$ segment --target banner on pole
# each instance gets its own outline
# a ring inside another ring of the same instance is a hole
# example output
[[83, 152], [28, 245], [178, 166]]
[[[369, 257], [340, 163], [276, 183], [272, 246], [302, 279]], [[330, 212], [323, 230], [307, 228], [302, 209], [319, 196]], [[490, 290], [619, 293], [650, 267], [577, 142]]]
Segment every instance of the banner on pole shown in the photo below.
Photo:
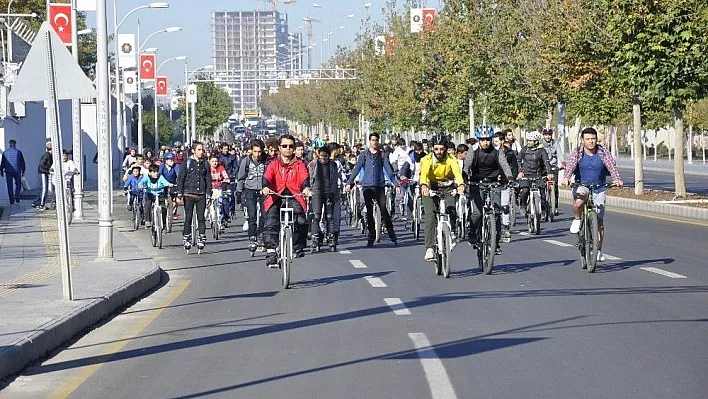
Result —
[[168, 95], [167, 82], [167, 77], [165, 76], [158, 76], [156, 79], [156, 95], [159, 96], [166, 96]]
[[119, 67], [124, 69], [129, 68], [136, 68], [135, 45], [135, 34], [118, 34], [119, 48]]
[[423, 28], [423, 8], [410, 8], [410, 29], [411, 33], [416, 33], [420, 32]]
[[155, 63], [156, 62], [155, 55], [151, 54], [140, 55], [140, 78], [143, 80], [155, 80]]
[[197, 101], [197, 85], [195, 84], [189, 84], [187, 87], [187, 93], [186, 97], [187, 103], [196, 103]]
[[170, 107], [173, 111], [178, 109], [179, 105], [179, 98], [177, 97], [172, 97], [170, 101]]
[[137, 93], [137, 75], [136, 71], [124, 71], [123, 74], [124, 79], [123, 83], [124, 87], [124, 94], [133, 94]]
[[379, 35], [375, 37], [375, 54], [378, 56], [383, 55], [385, 54], [386, 40], [386, 36], [382, 35]]
[[82, 12], [88, 11], [95, 12], [97, 8], [97, 0], [77, 0], [77, 11], [84, 11]]
[[71, 45], [72, 41], [72, 35], [73, 23], [71, 19], [71, 4], [64, 4], [50, 3], [50, 16], [49, 21], [52, 27], [65, 45]]
[[424, 31], [428, 32], [432, 32], [436, 31], [435, 21], [437, 13], [435, 8], [423, 8], [422, 11], [422, 15], [423, 23], [422, 27]]

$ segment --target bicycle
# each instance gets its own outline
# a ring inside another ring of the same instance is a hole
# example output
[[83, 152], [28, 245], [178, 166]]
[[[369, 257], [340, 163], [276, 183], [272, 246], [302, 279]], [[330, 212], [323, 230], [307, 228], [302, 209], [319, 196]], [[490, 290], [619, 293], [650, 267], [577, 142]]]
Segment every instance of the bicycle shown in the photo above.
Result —
[[218, 240], [221, 232], [223, 229], [223, 218], [221, 214], [221, 204], [219, 204], [219, 199], [223, 199], [223, 195], [229, 195], [228, 190], [224, 192], [218, 188], [216, 198], [211, 197], [208, 201], [206, 215], [212, 231], [212, 235], [215, 240]]
[[516, 226], [516, 211], [518, 204], [518, 199], [515, 187], [509, 187], [509, 210], [510, 226]]
[[518, 180], [527, 181], [530, 183], [528, 200], [525, 207], [526, 211], [526, 217], [529, 230], [529, 233], [536, 235], [540, 234], [540, 224], [543, 217], [542, 212], [543, 212], [542, 207], [540, 191], [538, 184], [539, 181], [545, 181], [547, 177], [529, 178], [525, 178], [525, 177]]
[[419, 186], [415, 190], [415, 195], [413, 199], [413, 205], [411, 225], [411, 229], [413, 233], [415, 239], [417, 242], [420, 238], [420, 228], [422, 216], [422, 203]]
[[285, 289], [289, 288], [291, 276], [291, 266], [294, 258], [293, 253], [294, 210], [290, 202], [297, 196], [302, 196], [302, 194], [294, 195], [287, 195], [275, 193], [269, 195], [275, 195], [283, 199], [283, 203], [280, 209], [280, 219], [281, 225], [279, 235], [279, 255], [278, 266], [282, 271], [282, 278], [281, 282]]
[[66, 210], [67, 224], [70, 225], [73, 220], [74, 203], [73, 194], [73, 187], [72, 180], [66, 180], [65, 199], [65, 206]]
[[499, 188], [503, 185], [497, 182], [481, 182], [471, 184], [478, 186], [483, 194], [484, 202], [482, 211], [481, 231], [477, 241], [477, 253], [479, 266], [487, 276], [492, 273], [494, 265], [494, 260], [497, 242], [497, 223], [500, 217], [500, 212], [494, 205], [491, 198], [491, 190]]
[[176, 201], [176, 196], [169, 192], [166, 198], [167, 217], [166, 220], [166, 232], [171, 234], [174, 222], [173, 217], [175, 213]]
[[543, 220], [549, 222], [553, 222], [555, 218], [555, 214], [554, 211], [557, 207], [555, 196], [555, 186], [556, 182], [553, 180], [548, 180], [545, 188], [546, 192], [546, 198], [547, 204], [546, 209], [543, 216]]
[[438, 205], [435, 210], [435, 216], [437, 220], [436, 235], [435, 260], [435, 271], [436, 275], [442, 275], [447, 279], [450, 275], [450, 254], [454, 244], [453, 243], [454, 240], [452, 232], [452, 228], [450, 220], [450, 216], [447, 212], [447, 206], [445, 198], [442, 197], [440, 192], [430, 190], [430, 197], [439, 197]]
[[125, 194], [128, 198], [128, 204], [131, 204], [131, 220], [134, 230], [138, 230], [140, 226], [141, 222], [140, 217], [140, 208], [142, 205], [140, 201], [140, 194], [136, 193], [131, 193], [126, 190]]
[[593, 273], [596, 268], [598, 247], [597, 249], [597, 243], [599, 236], [598, 219], [594, 204], [594, 189], [613, 187], [613, 184], [585, 184], [576, 182], [571, 184], [572, 188], [585, 187], [589, 189], [583, 211], [581, 213], [581, 228], [577, 235], [578, 236], [577, 245], [580, 252], [581, 269], [587, 269], [589, 273]]
[[458, 237], [462, 237], [464, 233], [468, 230], [469, 224], [469, 203], [466, 196], [464, 195], [459, 195], [455, 204], [456, 213], [457, 217], [455, 229], [455, 235]]
[[151, 242], [153, 247], [159, 247], [161, 250], [163, 246], [163, 238], [162, 234], [163, 226], [163, 209], [162, 202], [164, 199], [156, 195], [153, 203], [151, 211], [152, 215], [151, 238]]

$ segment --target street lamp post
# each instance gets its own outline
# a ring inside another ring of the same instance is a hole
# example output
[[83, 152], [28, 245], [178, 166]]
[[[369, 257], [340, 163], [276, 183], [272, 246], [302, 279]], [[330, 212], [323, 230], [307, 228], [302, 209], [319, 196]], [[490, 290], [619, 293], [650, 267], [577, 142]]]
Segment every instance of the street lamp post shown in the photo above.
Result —
[[190, 121], [189, 117], [191, 114], [191, 136], [187, 134], [186, 138], [193, 142], [197, 140], [196, 133], [196, 103], [191, 103], [191, 112], [189, 112], [189, 105], [187, 102], [186, 91], [189, 84], [189, 81], [194, 74], [200, 71], [207, 69], [213, 69], [215, 65], [207, 65], [200, 67], [196, 69], [190, 74], [188, 75], [187, 66], [185, 62], [185, 125], [185, 129], [189, 129]]
[[120, 68], [119, 62], [120, 46], [118, 39], [118, 31], [120, 27], [131, 14], [139, 10], [150, 8], [169, 8], [169, 3], [163, 2], [156, 2], [134, 8], [125, 15], [120, 22], [118, 22], [116, 0], [113, 0], [113, 13], [115, 52], [115, 84], [116, 106], [116, 129], [118, 133], [118, 138], [119, 148], [122, 154], [125, 147], [126, 139], [126, 127], [123, 121], [125, 118], [125, 110], [122, 101], [122, 90]]
[[[138, 127], [137, 131], [138, 137], [138, 153], [142, 153], [144, 149], [143, 136], [142, 111], [142, 79], [139, 72], [137, 81], [138, 87]], [[144, 47], [152, 37], [160, 33], [169, 33], [181, 31], [181, 27], [169, 27], [152, 33], [140, 44], [140, 19], [138, 23], [137, 41], [140, 45], [137, 53], [138, 59], [138, 65], [141, 52], [150, 53], [156, 53], [158, 49], [154, 48], [142, 50]], [[139, 65], [140, 68], [143, 67]]]
[[111, 211], [112, 196], [111, 167], [110, 161], [111, 143], [109, 125], [109, 81], [106, 1], [98, 1], [96, 14], [97, 36], [97, 62], [96, 66], [97, 88], [97, 108], [98, 126], [97, 139], [99, 159], [98, 172], [98, 189], [99, 229], [98, 258], [102, 260], [113, 260], [113, 227]]
[[168, 59], [162, 62], [155, 72], [154, 103], [154, 154], [159, 153], [159, 138], [158, 123], [157, 100], [157, 91], [158, 89], [157, 84], [157, 80], [158, 74], [161, 68], [167, 63], [172, 61], [181, 60], [185, 60], [188, 58], [185, 56], [176, 56]]

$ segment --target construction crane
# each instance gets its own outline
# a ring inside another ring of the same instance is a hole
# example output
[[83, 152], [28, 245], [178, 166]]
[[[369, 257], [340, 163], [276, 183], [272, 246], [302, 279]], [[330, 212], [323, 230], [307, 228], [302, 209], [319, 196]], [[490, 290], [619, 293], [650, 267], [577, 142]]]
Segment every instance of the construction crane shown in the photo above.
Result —
[[251, 0], [261, 2], [264, 4], [264, 8], [268, 8], [269, 3], [272, 11], [277, 11], [277, 7], [278, 3], [286, 4], [297, 4], [297, 0]]
[[301, 18], [305, 24], [305, 28], [307, 32], [308, 42], [308, 46], [312, 46], [312, 40], [313, 32], [312, 23], [318, 23], [322, 24], [323, 22], [322, 20], [316, 19], [309, 16]]

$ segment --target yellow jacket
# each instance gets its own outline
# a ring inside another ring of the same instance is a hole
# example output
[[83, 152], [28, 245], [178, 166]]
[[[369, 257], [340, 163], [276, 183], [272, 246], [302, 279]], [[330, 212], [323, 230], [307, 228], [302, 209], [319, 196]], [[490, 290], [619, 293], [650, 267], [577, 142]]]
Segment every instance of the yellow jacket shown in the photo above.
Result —
[[451, 155], [448, 154], [443, 161], [438, 161], [432, 152], [421, 159], [420, 170], [420, 184], [429, 186], [430, 188], [435, 189], [439, 186], [445, 186], [450, 184], [453, 179], [457, 185], [464, 184], [462, 174], [457, 159]]

